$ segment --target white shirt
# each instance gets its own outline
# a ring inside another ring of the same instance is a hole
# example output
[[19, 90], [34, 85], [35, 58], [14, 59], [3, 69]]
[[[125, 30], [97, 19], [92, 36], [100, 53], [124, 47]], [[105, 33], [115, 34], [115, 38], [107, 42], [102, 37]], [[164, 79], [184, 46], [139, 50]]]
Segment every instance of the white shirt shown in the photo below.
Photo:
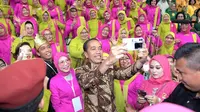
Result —
[[168, 4], [167, 0], [164, 2], [161, 1], [163, 0], [160, 0], [157, 5], [159, 7], [161, 7], [159, 8], [163, 11], [161, 12], [163, 16], [163, 14], [165, 14], [166, 9], [169, 8], [169, 4]]

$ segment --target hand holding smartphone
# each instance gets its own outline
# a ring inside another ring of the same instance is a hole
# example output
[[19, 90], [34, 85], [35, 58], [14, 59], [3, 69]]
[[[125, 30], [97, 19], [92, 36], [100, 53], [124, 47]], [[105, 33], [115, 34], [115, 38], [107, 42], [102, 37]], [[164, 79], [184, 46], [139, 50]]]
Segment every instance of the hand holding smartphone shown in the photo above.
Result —
[[137, 91], [139, 96], [138, 95], [137, 101], [139, 104], [143, 104], [147, 102], [147, 99], [145, 97], [147, 93], [146, 92], [142, 90], [139, 90]]
[[129, 51], [138, 50], [143, 48], [144, 39], [142, 38], [123, 38], [122, 41], [123, 44], [126, 44], [125, 48]]
[[148, 94], [146, 92], [142, 90], [139, 90], [137, 91], [140, 96], [144, 97]]

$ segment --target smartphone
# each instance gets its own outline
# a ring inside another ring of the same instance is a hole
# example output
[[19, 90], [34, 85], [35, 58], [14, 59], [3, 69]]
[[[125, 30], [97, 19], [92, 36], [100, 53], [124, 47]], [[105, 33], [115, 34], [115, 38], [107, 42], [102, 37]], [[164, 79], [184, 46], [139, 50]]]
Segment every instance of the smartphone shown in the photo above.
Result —
[[142, 90], [138, 90], [137, 92], [140, 96], [144, 97], [148, 94], [146, 92]]
[[142, 38], [123, 38], [122, 41], [122, 43], [126, 44], [125, 47], [128, 51], [138, 50], [143, 48], [144, 39]]

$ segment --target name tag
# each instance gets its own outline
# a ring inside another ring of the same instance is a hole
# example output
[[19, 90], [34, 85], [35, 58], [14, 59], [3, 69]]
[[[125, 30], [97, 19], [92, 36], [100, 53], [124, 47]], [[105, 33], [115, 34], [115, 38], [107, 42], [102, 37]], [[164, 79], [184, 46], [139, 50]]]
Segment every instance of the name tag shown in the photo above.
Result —
[[74, 108], [74, 111], [77, 112], [83, 109], [82, 106], [80, 98], [80, 96], [79, 96], [77, 97], [76, 97], [72, 99], [72, 103]]

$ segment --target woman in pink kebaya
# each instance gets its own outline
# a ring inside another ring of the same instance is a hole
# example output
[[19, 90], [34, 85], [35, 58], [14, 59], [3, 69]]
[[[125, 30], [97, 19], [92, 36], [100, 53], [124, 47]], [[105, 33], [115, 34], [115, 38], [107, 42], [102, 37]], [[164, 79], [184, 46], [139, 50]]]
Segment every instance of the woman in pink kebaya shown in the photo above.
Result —
[[147, 80], [143, 81], [140, 90], [141, 90], [147, 93], [145, 94], [139, 91], [137, 101], [134, 105], [133, 108], [137, 110], [139, 110], [149, 105], [151, 105], [162, 102], [165, 99], [170, 95], [177, 85], [179, 83], [174, 82], [171, 77], [170, 65], [169, 64], [168, 60], [165, 56], [161, 55], [156, 55], [151, 59], [149, 64], [150, 66], [149, 72], [150, 74], [150, 78]]
[[83, 103], [82, 92], [78, 82], [76, 78], [76, 74], [73, 68], [71, 68], [70, 63], [71, 65], [71, 61], [69, 57], [66, 53], [60, 52], [61, 53], [57, 53], [54, 58], [54, 63], [58, 71], [58, 74], [52, 78], [50, 84], [51, 98], [52, 105], [56, 112], [67, 112], [65, 111], [72, 112], [84, 112], [84, 107], [83, 109], [84, 104]]

